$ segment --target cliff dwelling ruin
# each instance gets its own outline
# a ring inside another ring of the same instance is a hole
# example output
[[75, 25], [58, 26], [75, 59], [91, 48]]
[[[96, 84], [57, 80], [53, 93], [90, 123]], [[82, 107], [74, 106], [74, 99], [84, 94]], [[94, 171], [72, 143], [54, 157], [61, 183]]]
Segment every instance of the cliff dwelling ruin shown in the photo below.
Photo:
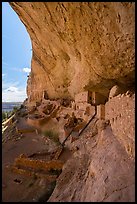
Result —
[[[10, 2], [11, 6], [24, 24], [31, 38], [33, 51], [31, 73], [31, 77], [28, 77], [27, 88], [27, 94], [28, 98], [14, 116], [14, 121], [8, 121], [9, 127], [4, 131], [3, 152], [3, 183], [6, 183], [3, 189], [3, 201], [26, 202], [135, 202], [135, 90], [134, 86], [135, 80], [135, 51], [134, 47], [135, 35], [134, 27], [135, 21], [135, 6], [134, 2]], [[8, 154], [12, 155], [7, 160]], [[7, 148], [11, 148], [9, 153]], [[12, 191], [9, 186], [13, 186]], [[22, 182], [13, 182], [13, 180], [18, 181]], [[6, 126], [6, 122], [2, 125]]]

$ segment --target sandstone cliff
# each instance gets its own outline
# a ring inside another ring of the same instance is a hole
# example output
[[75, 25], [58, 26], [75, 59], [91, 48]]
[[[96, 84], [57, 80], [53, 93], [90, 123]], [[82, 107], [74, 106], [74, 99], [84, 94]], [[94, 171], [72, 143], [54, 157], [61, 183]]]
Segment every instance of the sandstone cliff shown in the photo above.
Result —
[[27, 92], [29, 101], [37, 101], [41, 99], [43, 91], [47, 91], [50, 98], [71, 97], [73, 98], [75, 94], [86, 89], [91, 90], [95, 90], [107, 96], [110, 88], [116, 83], [121, 86], [131, 86], [134, 82], [134, 53], [135, 55], [134, 44], [135, 38], [134, 33], [135, 15], [133, 2], [83, 2], [32, 2], [11, 2], [10, 4], [26, 27], [31, 39], [33, 51], [31, 73], [28, 81]]
[[[65, 122], [73, 111], [78, 119], [83, 119], [87, 122], [96, 109], [90, 103], [91, 111], [85, 102], [79, 103], [73, 101], [72, 106], [66, 106], [60, 101], [66, 101], [59, 98], [74, 99], [75, 95], [85, 90], [99, 92], [101, 97], [109, 97], [106, 103], [100, 106], [101, 102], [97, 104], [97, 115], [83, 133], [75, 140], [68, 141], [67, 147], [71, 153], [71, 157], [63, 165], [62, 172], [57, 179], [56, 185], [54, 190], [49, 197], [43, 200], [48, 202], [83, 201], [97, 202], [112, 201], [130, 202], [135, 200], [135, 186], [134, 182], [135, 176], [135, 142], [134, 138], [135, 120], [135, 97], [134, 90], [135, 51], [134, 47], [135, 41], [135, 32], [134, 28], [135, 20], [134, 3], [130, 2], [64, 2], [10, 2], [10, 4], [26, 27], [31, 39], [33, 51], [31, 73], [28, 79], [27, 90], [28, 100], [25, 104], [27, 108], [28, 120], [36, 128], [48, 120], [44, 128], [58, 128], [60, 141], [63, 134], [66, 138], [64, 127]], [[46, 111], [53, 107], [45, 108], [45, 103], [49, 103], [49, 101], [56, 104], [56, 114], [50, 115], [46, 118]], [[101, 106], [104, 107], [103, 111], [103, 120], [101, 116]], [[44, 93], [49, 100], [42, 99]], [[36, 103], [36, 106], [27, 106]], [[57, 98], [60, 100], [51, 100]], [[56, 148], [52, 145], [52, 149]]]

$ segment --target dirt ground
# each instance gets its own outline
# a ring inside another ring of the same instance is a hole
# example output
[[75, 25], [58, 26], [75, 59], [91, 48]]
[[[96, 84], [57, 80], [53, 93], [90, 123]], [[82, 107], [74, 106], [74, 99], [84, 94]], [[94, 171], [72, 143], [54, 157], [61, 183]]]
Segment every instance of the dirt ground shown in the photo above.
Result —
[[[46, 159], [46, 155], [49, 154], [51, 159], [57, 147], [53, 142], [49, 140], [40, 134], [37, 134], [34, 130], [33, 132], [29, 131], [23, 134], [17, 133], [14, 125], [10, 125], [5, 131], [3, 135], [2, 154], [2, 201], [5, 202], [37, 202], [47, 200], [54, 188], [57, 180], [50, 182], [44, 178], [39, 178], [31, 177], [15, 173], [11, 171], [11, 165], [13, 165], [16, 158], [23, 154], [27, 156], [43, 152], [42, 156], [39, 159], [43, 160]], [[20, 128], [25, 129], [34, 129], [27, 124], [25, 117], [20, 119], [16, 125]], [[68, 149], [64, 149], [60, 158], [64, 162], [72, 155]], [[50, 148], [50, 153], [49, 151]]]

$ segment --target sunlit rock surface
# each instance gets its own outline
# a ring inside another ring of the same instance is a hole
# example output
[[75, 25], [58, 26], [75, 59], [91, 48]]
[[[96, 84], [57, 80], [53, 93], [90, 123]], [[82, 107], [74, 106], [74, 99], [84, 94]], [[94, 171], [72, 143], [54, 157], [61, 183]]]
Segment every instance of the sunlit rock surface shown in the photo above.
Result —
[[12, 2], [10, 4], [26, 27], [32, 42], [33, 53], [32, 60], [31, 75], [28, 81], [27, 92], [30, 101], [37, 101], [41, 99], [44, 90], [46, 90], [50, 98], [71, 97], [73, 98], [75, 94], [85, 90], [95, 90], [107, 95], [110, 88], [117, 83], [119, 86], [132, 86], [134, 83], [134, 61], [135, 51], [134, 47], [135, 43], [135, 14], [134, 10], [135, 4], [131, 2], [66, 2]]

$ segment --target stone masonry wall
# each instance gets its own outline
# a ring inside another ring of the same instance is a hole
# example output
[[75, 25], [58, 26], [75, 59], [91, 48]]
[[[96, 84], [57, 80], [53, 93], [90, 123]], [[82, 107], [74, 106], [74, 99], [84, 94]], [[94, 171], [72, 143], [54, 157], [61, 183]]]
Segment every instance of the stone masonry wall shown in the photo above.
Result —
[[125, 94], [119, 95], [115, 97], [114, 97], [107, 102], [105, 106], [105, 118], [106, 120], [110, 120], [110, 122], [113, 132], [123, 144], [126, 150], [129, 155], [134, 156], [135, 152], [135, 146], [134, 148], [135, 140], [135, 94], [131, 95], [127, 93]]
[[84, 91], [86, 92], [80, 92], [80, 93], [75, 95], [75, 102], [77, 103], [84, 102], [88, 102], [88, 91]]

